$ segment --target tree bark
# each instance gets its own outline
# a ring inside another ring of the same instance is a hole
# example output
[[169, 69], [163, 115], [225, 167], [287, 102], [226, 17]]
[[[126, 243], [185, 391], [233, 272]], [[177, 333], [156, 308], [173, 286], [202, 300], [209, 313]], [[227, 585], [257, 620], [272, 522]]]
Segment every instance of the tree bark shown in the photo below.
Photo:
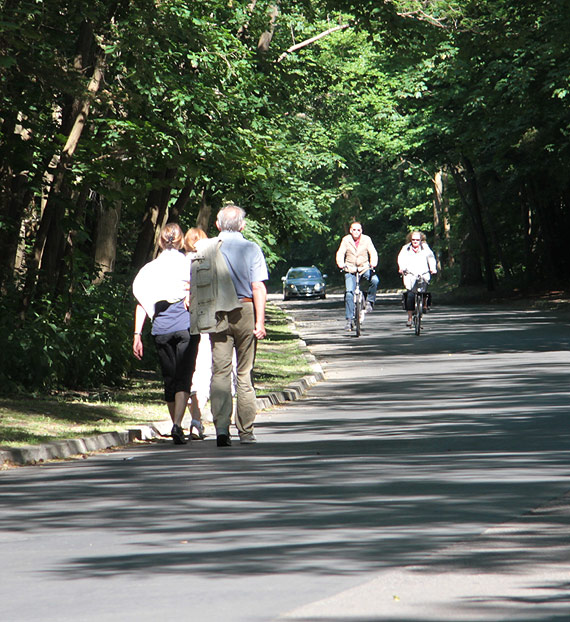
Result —
[[532, 251], [534, 243], [534, 228], [535, 228], [531, 204], [528, 195], [527, 189], [523, 187], [519, 194], [520, 200], [521, 219], [524, 235], [524, 260], [525, 270], [523, 275], [527, 283], [538, 276], [538, 266], [535, 255]]
[[558, 222], [551, 209], [545, 203], [543, 196], [535, 179], [529, 176], [526, 183], [527, 193], [531, 211], [535, 214], [540, 235], [536, 237], [542, 238], [542, 245], [540, 249], [540, 253], [541, 263], [547, 277], [556, 276], [566, 276], [566, 257], [561, 258], [557, 251], [558, 241], [557, 230], [564, 230], [562, 223]]
[[475, 172], [471, 163], [467, 157], [463, 156], [463, 161], [464, 165], [462, 170], [456, 166], [451, 167], [456, 186], [462, 201], [470, 217], [475, 235], [480, 247], [483, 258], [483, 262], [485, 270], [485, 278], [487, 289], [492, 292], [495, 288], [495, 279], [492, 261], [487, 237], [483, 221], [482, 210], [482, 206], [479, 197]]
[[88, 84], [86, 94], [79, 104], [77, 113], [63, 149], [53, 171], [53, 176], [48, 196], [37, 233], [32, 255], [29, 260], [28, 270], [22, 303], [22, 317], [24, 316], [31, 302], [35, 289], [37, 276], [42, 266], [46, 244], [49, 235], [54, 236], [50, 244], [50, 255], [48, 263], [48, 268], [45, 272], [48, 282], [56, 275], [52, 273], [56, 268], [58, 254], [62, 252], [61, 239], [56, 239], [62, 236], [61, 224], [65, 211], [65, 206], [62, 200], [62, 193], [67, 168], [73, 157], [88, 117], [92, 97], [99, 90], [103, 77], [105, 58], [103, 53], [99, 50], [95, 57], [95, 63], [92, 76]]
[[97, 275], [94, 280], [94, 284], [100, 284], [104, 279], [107, 273], [113, 272], [116, 257], [118, 232], [120, 220], [122, 205], [120, 201], [110, 202], [107, 206], [100, 196], [97, 205], [97, 219], [94, 249], [94, 258]]
[[270, 20], [269, 22], [268, 29], [260, 36], [257, 47], [258, 52], [263, 54], [268, 52], [270, 47], [271, 42], [274, 34], [276, 21], [279, 13], [279, 2], [275, 2], [273, 6], [271, 7], [269, 15]]
[[175, 170], [168, 169], [155, 175], [155, 180], [158, 182], [157, 187], [150, 191], [147, 200], [145, 212], [131, 264], [132, 268], [136, 272], [149, 261], [153, 259], [156, 253], [156, 244], [160, 230], [167, 219], [168, 213], [168, 202], [170, 197], [171, 189], [170, 182], [175, 174]]
[[32, 201], [33, 193], [29, 186], [27, 173], [22, 172], [12, 177], [9, 196], [5, 198], [6, 204], [2, 210], [2, 217], [3, 227], [0, 227], [0, 292], [5, 293], [9, 284], [15, 280], [15, 273], [19, 243], [19, 238], [26, 207]]
[[286, 56], [295, 51], [311, 44], [322, 38], [340, 30], [348, 28], [351, 24], [345, 24], [341, 25], [338, 25], [327, 30], [315, 36], [292, 46], [282, 53], [277, 60], [278, 63], [282, 61]]
[[444, 188], [443, 183], [443, 173], [440, 168], [435, 174], [432, 180], [434, 189], [433, 198], [434, 247], [436, 250], [436, 258], [438, 271], [441, 271], [441, 253], [439, 252], [440, 246], [440, 230], [442, 218], [442, 212]]
[[449, 192], [446, 191], [448, 187], [448, 173], [447, 166], [444, 166], [442, 176], [442, 180], [444, 189], [442, 211], [443, 225], [443, 229], [445, 244], [447, 251], [447, 264], [450, 268], [455, 265], [455, 253], [452, 245], [450, 216], [449, 209]]
[[484, 283], [483, 275], [481, 269], [480, 252], [478, 248], [479, 244], [477, 240], [474, 243], [472, 232], [469, 232], [462, 241], [460, 253], [460, 286], [479, 285]]
[[202, 191], [201, 198], [201, 203], [197, 219], [196, 220], [196, 226], [207, 232], [208, 230], [211, 214], [211, 205], [207, 202], [206, 188], [204, 187]]
[[0, 229], [0, 292], [5, 293], [9, 284], [18, 280], [15, 270], [20, 240], [20, 234], [27, 210], [33, 199], [32, 183], [30, 179], [31, 161], [33, 157], [29, 143], [30, 133], [22, 126], [18, 117], [13, 111], [6, 111], [3, 119], [0, 123], [1, 134], [4, 138], [4, 144], [0, 145], [0, 221], [2, 225]]
[[173, 222], [178, 222], [181, 214], [183, 213], [188, 203], [190, 195], [194, 187], [194, 183], [190, 183], [183, 187], [174, 205], [170, 208], [169, 215], [169, 220]]

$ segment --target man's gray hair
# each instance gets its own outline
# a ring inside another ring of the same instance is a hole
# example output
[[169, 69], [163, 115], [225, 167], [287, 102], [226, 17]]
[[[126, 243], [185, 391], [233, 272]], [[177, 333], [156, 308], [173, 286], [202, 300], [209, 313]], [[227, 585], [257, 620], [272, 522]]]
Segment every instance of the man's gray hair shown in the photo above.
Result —
[[217, 217], [217, 223], [220, 231], [233, 231], [237, 232], [241, 231], [245, 220], [246, 212], [240, 207], [234, 204], [230, 204], [219, 210]]

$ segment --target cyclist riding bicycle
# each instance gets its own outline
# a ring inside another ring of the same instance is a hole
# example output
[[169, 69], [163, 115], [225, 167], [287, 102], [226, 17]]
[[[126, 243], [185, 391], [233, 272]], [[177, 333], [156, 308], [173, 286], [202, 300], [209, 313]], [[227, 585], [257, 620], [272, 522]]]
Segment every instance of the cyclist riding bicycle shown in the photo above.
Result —
[[419, 231], [411, 231], [406, 238], [406, 243], [399, 252], [398, 259], [398, 268], [399, 272], [403, 277], [403, 282], [406, 289], [405, 302], [405, 308], [408, 314], [407, 326], [412, 327], [412, 317], [415, 304], [413, 288], [418, 275], [423, 275], [424, 279], [429, 282], [431, 275], [436, 274], [437, 270], [435, 255], [427, 243], [425, 234]]
[[374, 306], [379, 280], [374, 271], [378, 263], [378, 254], [370, 237], [362, 234], [362, 224], [356, 221], [351, 224], [349, 235], [344, 236], [336, 253], [336, 264], [345, 274], [345, 330], [349, 331], [353, 329], [352, 322], [354, 314], [354, 293], [356, 282], [357, 271], [361, 277], [369, 281], [367, 296], [366, 311], [371, 312]]

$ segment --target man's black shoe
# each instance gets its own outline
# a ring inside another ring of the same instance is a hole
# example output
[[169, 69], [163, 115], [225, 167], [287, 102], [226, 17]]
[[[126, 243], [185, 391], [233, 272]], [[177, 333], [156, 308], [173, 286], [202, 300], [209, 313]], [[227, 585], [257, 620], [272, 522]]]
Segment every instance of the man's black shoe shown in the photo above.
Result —
[[231, 438], [226, 434], [219, 434], [217, 437], [217, 445], [218, 447], [222, 447], [231, 446]]
[[181, 427], [175, 424], [172, 429], [171, 434], [174, 444], [180, 445], [182, 444], [186, 444], [187, 440]]

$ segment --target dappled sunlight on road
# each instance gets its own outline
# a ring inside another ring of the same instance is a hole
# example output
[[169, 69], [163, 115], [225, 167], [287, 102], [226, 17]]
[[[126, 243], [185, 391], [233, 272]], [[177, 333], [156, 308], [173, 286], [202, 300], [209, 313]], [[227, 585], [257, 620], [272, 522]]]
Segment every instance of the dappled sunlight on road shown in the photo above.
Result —
[[[562, 563], [570, 556], [568, 503], [554, 504], [570, 490], [570, 450], [567, 327], [550, 314], [526, 312], [523, 326], [519, 311], [487, 308], [470, 317], [457, 308], [436, 310], [426, 318], [426, 332], [418, 338], [403, 326], [403, 316], [384, 300], [366, 320], [366, 332], [358, 339], [343, 331], [339, 300], [329, 299], [312, 303], [294, 303], [299, 331], [323, 365], [327, 380], [313, 387], [302, 400], [266, 411], [257, 418], [258, 446], [215, 447], [214, 438], [180, 447], [161, 441], [78, 462], [3, 473], [0, 501], [0, 537], [22, 548], [33, 541], [34, 576], [69, 589], [86, 581], [189, 577], [200, 586], [251, 579], [274, 586], [291, 580], [298, 590], [317, 581], [346, 587], [397, 568], [408, 577], [415, 572], [427, 585], [432, 572], [524, 574], [544, 565]], [[515, 600], [500, 604], [494, 591], [488, 597], [480, 593], [464, 604], [464, 614], [479, 597], [479, 611], [491, 603], [510, 612]], [[37, 549], [60, 543], [57, 558], [37, 558]], [[330, 621], [345, 622], [341, 614]]]

